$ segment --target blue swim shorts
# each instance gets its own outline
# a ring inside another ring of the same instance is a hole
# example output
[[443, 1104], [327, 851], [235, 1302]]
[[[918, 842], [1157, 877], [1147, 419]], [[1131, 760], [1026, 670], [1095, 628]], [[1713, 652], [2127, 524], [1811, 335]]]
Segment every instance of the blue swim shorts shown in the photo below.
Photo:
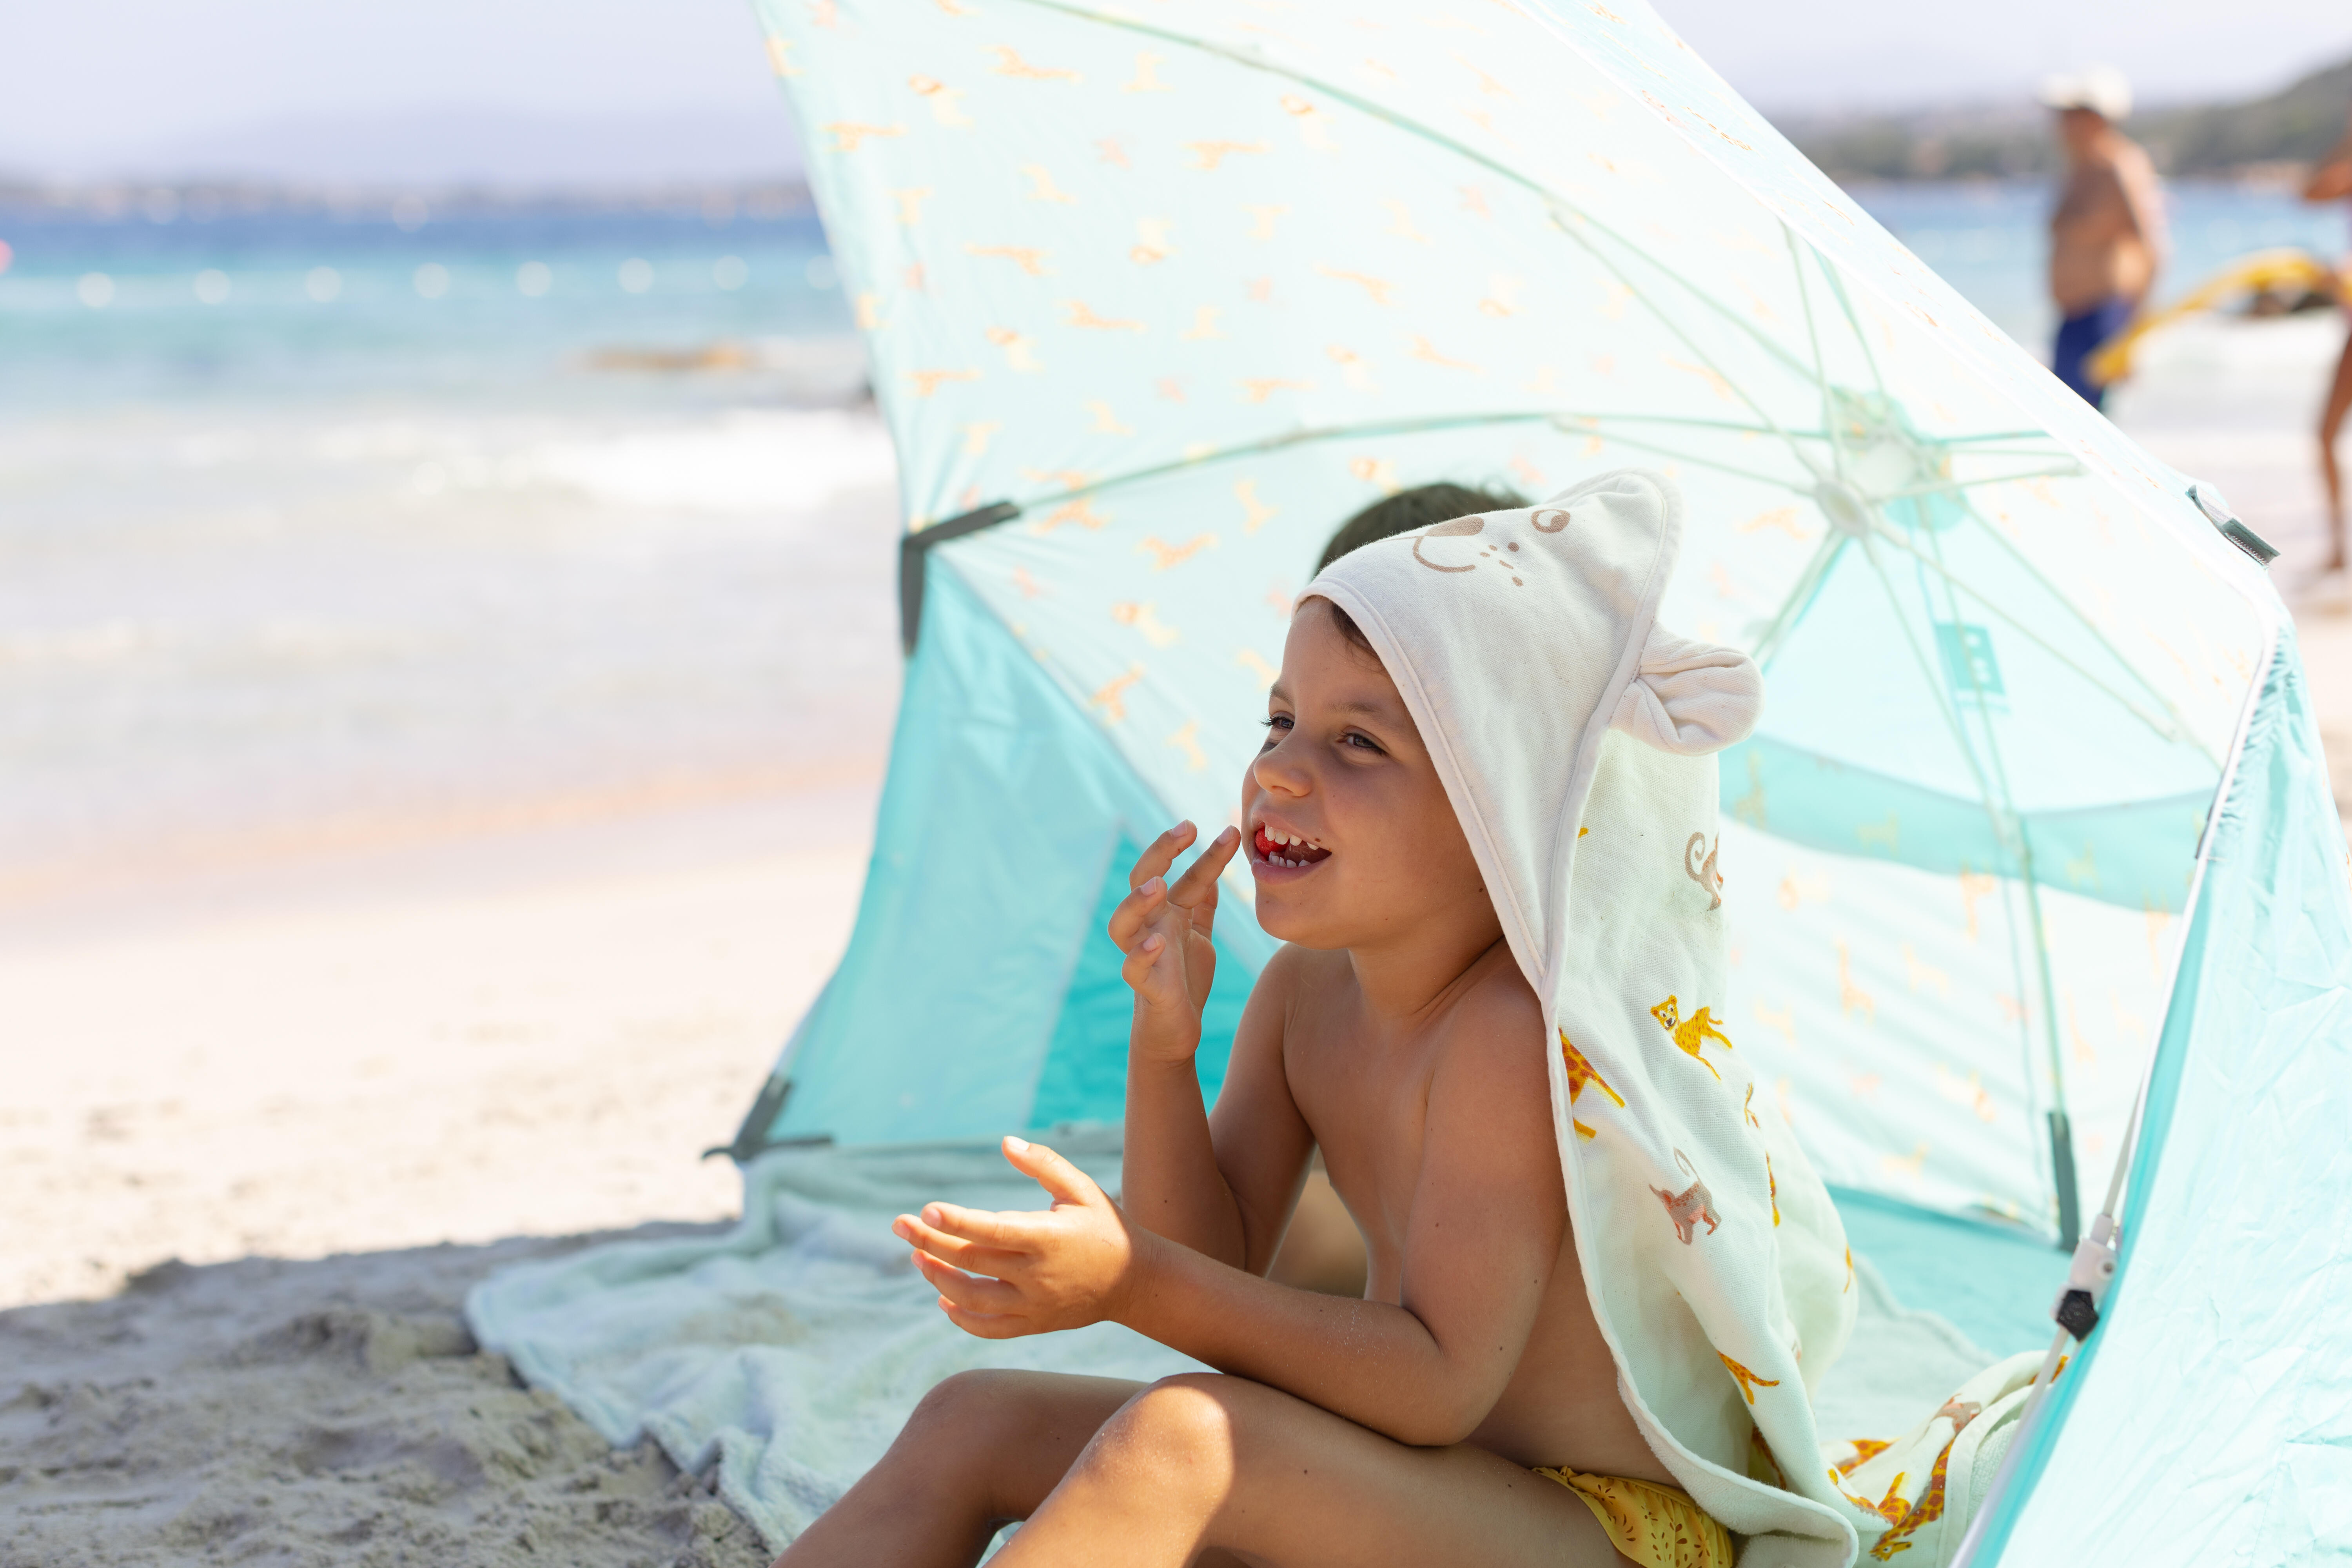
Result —
[[2134, 312], [2134, 303], [2119, 296], [2109, 298], [2084, 312], [2065, 317], [2058, 327], [2051, 366], [2060, 380], [2096, 408], [2103, 407], [2105, 387], [2090, 381], [2084, 361], [2103, 344], [2128, 326]]

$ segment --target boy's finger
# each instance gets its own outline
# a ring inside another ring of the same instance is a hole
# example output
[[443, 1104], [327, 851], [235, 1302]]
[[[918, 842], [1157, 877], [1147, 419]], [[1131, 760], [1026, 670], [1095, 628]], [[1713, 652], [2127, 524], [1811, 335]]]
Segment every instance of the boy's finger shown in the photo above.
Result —
[[1158, 911], [1169, 893], [1163, 879], [1155, 877], [1136, 888], [1115, 909], [1108, 928], [1114, 943], [1123, 952], [1130, 950], [1138, 935]]
[[1190, 820], [1180, 822], [1161, 834], [1142, 852], [1129, 874], [1130, 888], [1138, 888], [1150, 879], [1164, 876], [1178, 856], [1192, 840], [1197, 832]]
[[1034, 1219], [1034, 1215], [999, 1213], [934, 1203], [927, 1205], [916, 1224], [952, 1239], [1010, 1251], [1027, 1251], [1028, 1230], [1022, 1222]]
[[1191, 923], [1194, 931], [1203, 935], [1210, 934], [1213, 931], [1219, 896], [1219, 882], [1212, 879], [1200, 896], [1190, 905]]
[[1089, 1205], [1103, 1198], [1100, 1187], [1080, 1169], [1048, 1147], [1008, 1135], [1003, 1142], [1007, 1160], [1045, 1189], [1057, 1202]]
[[965, 1332], [982, 1339], [1002, 1340], [1024, 1337], [1035, 1331], [1025, 1318], [1006, 1314], [971, 1313], [942, 1297], [939, 1304], [952, 1322]]
[[1229, 826], [1220, 833], [1175, 882], [1170, 895], [1174, 903], [1190, 908], [1205, 900], [1213, 903], [1217, 880], [1239, 847], [1241, 841], [1239, 829]]
[[1155, 1003], [1172, 1003], [1175, 998], [1169, 992], [1170, 981], [1164, 978], [1155, 983], [1153, 977], [1170, 949], [1169, 942], [1160, 931], [1154, 931], [1146, 934], [1130, 951], [1122, 964], [1122, 979], [1129, 986]]
[[899, 1238], [924, 1252], [966, 1272], [1003, 1279], [1009, 1278], [1029, 1261], [1028, 1253], [962, 1239], [927, 1225], [915, 1216], [900, 1215], [892, 1230]]
[[942, 1298], [970, 1311], [997, 1313], [1016, 1310], [1024, 1304], [1020, 1292], [1012, 1286], [997, 1280], [967, 1275], [919, 1251], [914, 1256], [919, 1269]]

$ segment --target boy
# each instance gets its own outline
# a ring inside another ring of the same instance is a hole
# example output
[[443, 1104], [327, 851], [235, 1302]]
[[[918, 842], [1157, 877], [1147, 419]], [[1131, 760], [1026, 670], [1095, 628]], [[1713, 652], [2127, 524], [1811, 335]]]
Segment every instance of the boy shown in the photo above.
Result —
[[[1008, 1137], [1005, 1156], [1055, 1197], [1046, 1214], [983, 1214], [936, 1204], [896, 1225], [953, 1321], [980, 1337], [1008, 1338], [1112, 1319], [1221, 1370], [1150, 1384], [1013, 1372], [965, 1373], [932, 1391], [886, 1458], [791, 1546], [779, 1565], [972, 1563], [1003, 1521], [1027, 1521], [995, 1561], [1009, 1565], [1255, 1562], [1296, 1567], [1457, 1562], [1730, 1566], [1730, 1538], [1684, 1495], [1628, 1409], [1580, 1266], [1562, 1188], [1542, 1009], [1519, 969], [1431, 750], [1369, 640], [1330, 598], [1307, 597], [1296, 614], [1269, 705], [1268, 738], [1243, 779], [1242, 831], [1227, 828], [1172, 886], [1166, 876], [1196, 834], [1181, 823], [1146, 850], [1111, 926], [1134, 992], [1122, 1208], [1052, 1151]], [[1245, 842], [1261, 926], [1286, 942], [1253, 991], [1213, 1115], [1203, 1109], [1192, 1060], [1213, 967], [1216, 877]], [[1349, 1302], [1264, 1280], [1317, 1143], [1372, 1257], [1366, 1299]]]
[[[1367, 1282], [1368, 1261], [1361, 1234], [1331, 1188], [1318, 1152], [1266, 1277], [1278, 1282], [1332, 1294], [1360, 1298]], [[1330, 535], [1316, 564], [1318, 574], [1342, 556], [1367, 544], [1465, 516], [1528, 507], [1528, 499], [1501, 486], [1475, 487], [1442, 480], [1402, 489], [1354, 512]]]

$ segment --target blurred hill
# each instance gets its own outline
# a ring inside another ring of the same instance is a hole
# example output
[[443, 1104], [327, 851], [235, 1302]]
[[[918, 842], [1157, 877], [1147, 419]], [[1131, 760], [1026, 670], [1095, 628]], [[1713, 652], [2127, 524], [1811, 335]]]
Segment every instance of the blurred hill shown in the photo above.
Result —
[[[1838, 181], [1940, 179], [2031, 175], [2053, 169], [2058, 153], [2043, 110], [2027, 102], [1945, 108], [1907, 113], [1860, 116], [1781, 117], [1780, 127], [1813, 162]], [[2319, 158], [2342, 136], [2352, 104], [2352, 58], [2301, 78], [2279, 91], [2238, 103], [2146, 107], [2125, 128], [2147, 146], [2162, 172], [2175, 177], [2273, 177]]]
[[416, 109], [292, 114], [231, 123], [170, 138], [86, 152], [68, 167], [0, 154], [1, 173], [26, 184], [123, 181], [175, 185], [215, 184], [427, 190], [466, 189], [551, 194], [695, 184], [724, 185], [797, 184], [803, 161], [782, 99], [766, 113], [730, 110], [553, 113], [459, 104]]

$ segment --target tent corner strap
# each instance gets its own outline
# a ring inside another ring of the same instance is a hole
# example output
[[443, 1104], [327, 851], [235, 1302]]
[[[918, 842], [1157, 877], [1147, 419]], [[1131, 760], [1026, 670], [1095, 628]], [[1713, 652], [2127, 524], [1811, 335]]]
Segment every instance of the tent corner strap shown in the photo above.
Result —
[[2257, 565], [2266, 570], [2281, 552], [2241, 521], [2217, 487], [2206, 481], [2191, 481], [2186, 494], [2221, 535], [2254, 561]]
[[900, 542], [899, 580], [902, 649], [911, 658], [918, 642], [924, 598], [928, 552], [947, 542], [1003, 524], [1021, 515], [1022, 509], [1017, 503], [1002, 500], [902, 535]]
[[835, 1142], [831, 1132], [779, 1139], [769, 1136], [790, 1094], [793, 1081], [782, 1071], [767, 1079], [730, 1142], [705, 1149], [699, 1158], [706, 1160], [724, 1154], [741, 1166], [770, 1149], [828, 1145]]

